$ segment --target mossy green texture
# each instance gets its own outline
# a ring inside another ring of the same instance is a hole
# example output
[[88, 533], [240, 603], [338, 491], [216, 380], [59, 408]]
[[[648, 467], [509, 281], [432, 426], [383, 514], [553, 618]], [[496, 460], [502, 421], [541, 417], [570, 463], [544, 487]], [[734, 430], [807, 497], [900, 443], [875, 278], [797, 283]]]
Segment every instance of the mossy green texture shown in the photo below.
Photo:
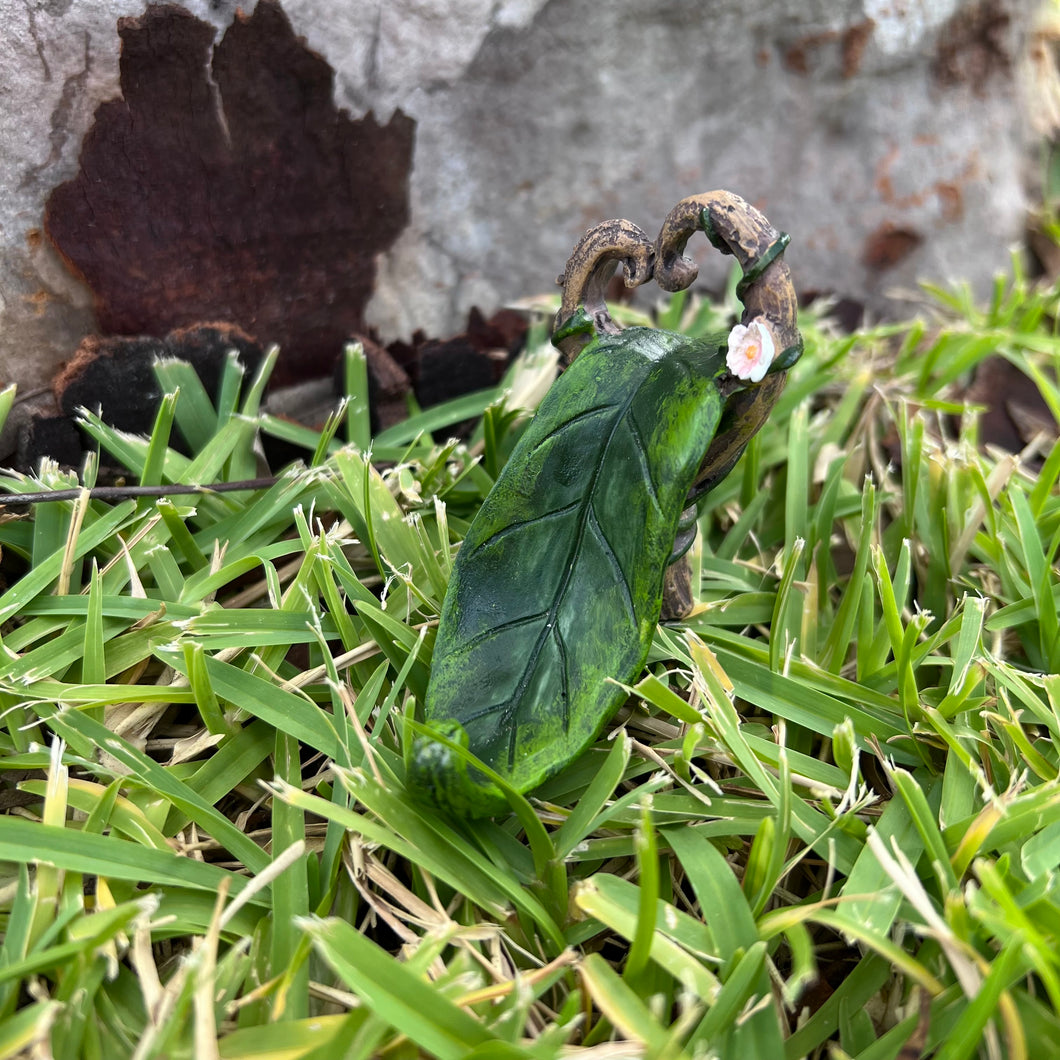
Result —
[[[592, 343], [552, 387], [473, 522], [457, 556], [441, 616], [425, 706], [426, 723], [441, 735], [462, 745], [520, 792], [529, 791], [557, 772], [590, 744], [624, 699], [626, 693], [610, 679], [629, 684], [643, 667], [660, 613], [663, 578], [686, 497], [718, 424], [723, 402], [716, 382], [727, 370], [720, 345], [648, 328], [632, 328]], [[508, 805], [499, 787], [446, 744], [421, 735], [409, 760], [411, 786], [453, 814], [472, 818], [501, 811]]]

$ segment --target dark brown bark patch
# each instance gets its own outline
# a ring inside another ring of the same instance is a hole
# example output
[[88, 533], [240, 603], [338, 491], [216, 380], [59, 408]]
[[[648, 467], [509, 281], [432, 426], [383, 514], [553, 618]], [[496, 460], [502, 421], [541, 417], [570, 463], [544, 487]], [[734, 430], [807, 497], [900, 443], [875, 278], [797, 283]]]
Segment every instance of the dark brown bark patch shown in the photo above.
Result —
[[976, 95], [983, 95], [995, 74], [1009, 79], [1013, 66], [1011, 35], [1012, 19], [1004, 0], [982, 0], [971, 7], [962, 7], [942, 27], [937, 41], [933, 72], [937, 82], [948, 87], [968, 85]]
[[[373, 432], [384, 430], [407, 417], [407, 398], [411, 390], [409, 376], [385, 348], [368, 338], [360, 336], [359, 340], [363, 344], [367, 361], [371, 422]], [[337, 391], [343, 394], [344, 388], [340, 380]]]
[[994, 356], [986, 359], [977, 366], [974, 379], [963, 395], [963, 400], [969, 403], [985, 406], [981, 417], [979, 441], [981, 446], [993, 445], [1017, 454], [1037, 436], [1043, 435], [1049, 440], [1045, 452], [1056, 436], [1055, 421], [1035, 382], [1004, 357]]
[[784, 65], [791, 72], [801, 76], [807, 76], [817, 71], [823, 57], [834, 58], [831, 54], [833, 45], [838, 44], [838, 69], [843, 79], [855, 76], [860, 69], [865, 52], [873, 33], [875, 23], [870, 17], [841, 29], [830, 29], [803, 36], [789, 44], [783, 54]]
[[418, 344], [415, 351], [416, 361], [415, 392], [420, 405], [426, 408], [476, 390], [489, 388], [500, 380], [513, 355], [522, 348], [526, 332], [526, 321], [522, 315], [512, 310], [502, 310], [487, 320], [476, 307], [471, 309], [466, 332], [446, 340], [429, 339]]
[[152, 366], [157, 359], [173, 358], [189, 362], [198, 374], [211, 398], [217, 398], [223, 362], [231, 349], [236, 352], [248, 376], [256, 370], [262, 358], [262, 350], [252, 338], [237, 328], [223, 324], [204, 324], [192, 328], [178, 329], [164, 338], [86, 336], [73, 358], [54, 380], [53, 387], [58, 408], [64, 416], [73, 417], [80, 408], [99, 411], [103, 420], [115, 428], [135, 434], [150, 434], [162, 394]]
[[863, 264], [871, 269], [880, 271], [896, 266], [916, 250], [924, 240], [921, 234], [912, 228], [898, 226], [888, 222], [881, 225], [868, 236], [864, 245], [862, 257]]
[[415, 123], [399, 111], [383, 126], [370, 114], [357, 121], [333, 105], [333, 70], [294, 33], [277, 0], [260, 0], [252, 15], [240, 14], [214, 49], [214, 29], [176, 5], [153, 5], [139, 18], [119, 20], [122, 97], [102, 104], [84, 141], [79, 174], [55, 190], [47, 203], [45, 225], [49, 239], [94, 292], [100, 331], [117, 335], [160, 335], [201, 320], [228, 320], [283, 351], [273, 382], [327, 374], [348, 336], [364, 329], [363, 312], [375, 280], [374, 257], [391, 245], [408, 222], [408, 183]]

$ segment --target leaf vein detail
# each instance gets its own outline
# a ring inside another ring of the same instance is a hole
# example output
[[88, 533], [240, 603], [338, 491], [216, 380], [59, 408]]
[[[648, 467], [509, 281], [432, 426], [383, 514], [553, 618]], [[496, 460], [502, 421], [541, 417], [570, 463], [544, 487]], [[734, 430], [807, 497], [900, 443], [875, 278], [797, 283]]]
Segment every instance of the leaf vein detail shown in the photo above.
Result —
[[507, 701], [501, 701], [479, 709], [463, 718], [462, 722], [465, 726], [484, 717], [503, 709], [507, 706]]
[[612, 546], [599, 522], [594, 509], [590, 503], [589, 519], [591, 528], [616, 576], [617, 580], [624, 591], [623, 599], [629, 612], [630, 619], [636, 626], [637, 618], [632, 589], [626, 574], [622, 567]]
[[581, 501], [577, 501], [534, 517], [530, 519], [514, 522], [496, 532], [476, 546], [469, 554], [474, 555], [494, 544], [500, 540], [529, 526], [564, 516], [579, 507]]
[[458, 646], [458, 650], [466, 652], [472, 649], [479, 644], [499, 634], [525, 625], [529, 625], [548, 617], [549, 611], [539, 611], [522, 617], [508, 620], [476, 634]]
[[[549, 637], [558, 638], [558, 613], [574, 576], [592, 511], [591, 507], [606, 459], [605, 455], [621, 425], [629, 422], [630, 409], [635, 395], [634, 391], [619, 405], [598, 406], [570, 419], [558, 429], [563, 429], [575, 422], [582, 421], [590, 414], [609, 409], [617, 413], [603, 442], [587, 488], [577, 505], [579, 513], [575, 535], [564, 562], [564, 572], [541, 630], [530, 652], [522, 672], [504, 707], [501, 724], [510, 725], [528, 689], [542, 650]], [[511, 726], [512, 732], [509, 739], [509, 768], [514, 762], [515, 740], [515, 726]], [[566, 652], [556, 643], [562, 659], [566, 660]], [[567, 682], [566, 663], [564, 661], [562, 681]], [[628, 592], [628, 585], [623, 579]]]
[[574, 415], [550, 431], [546, 436], [536, 443], [531, 452], [535, 451], [547, 442], [554, 440], [562, 433], [588, 419], [613, 410], [620, 407], [609, 403], [592, 407]]
[[647, 449], [634, 413], [631, 408], [628, 418], [628, 424], [632, 441], [641, 467], [642, 478], [646, 485], [648, 495], [655, 509], [661, 514], [662, 509], [647, 453]]

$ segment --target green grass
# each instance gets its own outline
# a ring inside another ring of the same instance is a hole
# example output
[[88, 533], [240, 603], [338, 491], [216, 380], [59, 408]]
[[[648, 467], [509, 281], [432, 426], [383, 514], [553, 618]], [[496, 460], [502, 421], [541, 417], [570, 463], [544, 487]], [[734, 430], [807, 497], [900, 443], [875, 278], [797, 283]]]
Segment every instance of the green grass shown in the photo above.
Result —
[[[355, 349], [345, 359], [349, 396], [320, 433], [272, 419], [258, 409], [272, 358], [252, 380], [229, 362], [216, 409], [184, 365], [157, 366], [166, 398], [150, 439], [123, 436], [85, 412], [84, 429], [143, 485], [241, 481], [261, 472], [254, 443], [265, 434], [304, 446], [305, 460], [267, 488], [105, 502], [84, 494], [0, 520], [7, 584], [0, 587], [0, 768], [23, 795], [0, 819], [0, 1056], [220, 1058], [457, 1057], [844, 1058], [1060, 1057], [1060, 489], [1059, 288], [1035, 287], [1014, 268], [984, 307], [963, 290], [933, 292], [933, 317], [840, 337], [819, 314], [804, 320], [807, 349], [769, 423], [706, 507], [694, 558], [701, 607], [684, 626], [659, 628], [647, 670], [598, 744], [502, 819], [465, 826], [409, 800], [403, 763], [427, 680], [436, 621], [457, 545], [526, 421], [514, 408], [537, 401], [554, 367], [540, 331], [504, 386], [420, 413], [375, 439], [369, 460], [365, 364]], [[998, 353], [1035, 381], [1055, 422], [1015, 457], [980, 444], [980, 415], [957, 396], [977, 362]], [[679, 296], [661, 311], [666, 324], [697, 334], [724, 326], [732, 308]], [[73, 476], [46, 465], [35, 479], [0, 473], [7, 494], [80, 486]], [[451, 424], [482, 417], [469, 443], [445, 442]], [[190, 458], [168, 447], [174, 426], [194, 445]]]

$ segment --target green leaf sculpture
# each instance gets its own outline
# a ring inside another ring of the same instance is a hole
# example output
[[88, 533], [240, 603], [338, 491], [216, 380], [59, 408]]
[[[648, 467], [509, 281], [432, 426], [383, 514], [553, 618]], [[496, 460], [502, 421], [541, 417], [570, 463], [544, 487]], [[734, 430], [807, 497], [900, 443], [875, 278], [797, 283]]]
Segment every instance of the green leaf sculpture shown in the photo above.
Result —
[[[660, 329], [615, 327], [602, 304], [602, 288], [619, 263], [625, 264], [627, 284], [636, 285], [666, 266], [687, 287], [690, 262], [677, 257], [688, 235], [686, 222], [672, 223], [678, 210], [739, 256], [752, 286], [776, 265], [766, 288], [789, 275], [778, 259], [786, 240], [736, 196], [714, 193], [678, 204], [656, 245], [628, 222], [610, 222], [591, 231], [577, 247], [565, 274], [565, 304], [553, 340], [575, 359], [547, 395], [479, 511], [460, 547], [441, 615], [424, 710], [428, 731], [415, 739], [408, 762], [410, 786], [456, 816], [475, 817], [500, 812], [508, 805], [503, 791], [476, 761], [521, 793], [540, 785], [590, 744], [626, 696], [619, 682], [631, 683], [644, 665], [662, 605], [664, 574], [675, 553], [675, 538], [697, 481], [709, 488], [727, 472], [768, 411], [727, 368], [725, 340], [699, 341]], [[761, 314], [785, 344], [768, 385], [750, 391], [780, 393], [775, 379], [800, 353], [792, 296], [775, 322]], [[764, 223], [749, 253], [740, 256], [740, 228], [729, 214], [710, 215], [736, 202], [740, 217]], [[723, 439], [716, 433], [724, 418], [729, 421]]]

